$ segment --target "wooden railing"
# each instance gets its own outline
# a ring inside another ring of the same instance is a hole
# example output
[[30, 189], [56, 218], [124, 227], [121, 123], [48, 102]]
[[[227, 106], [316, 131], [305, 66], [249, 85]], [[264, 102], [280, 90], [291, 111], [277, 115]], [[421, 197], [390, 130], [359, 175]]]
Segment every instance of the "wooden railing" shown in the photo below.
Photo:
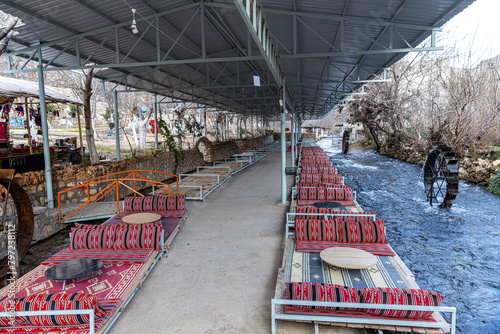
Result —
[[[117, 214], [119, 211], [119, 185], [130, 190], [134, 197], [138, 196], [145, 197], [136, 188], [137, 182], [145, 182], [149, 183], [153, 186], [158, 186], [158, 188], [165, 192], [166, 195], [172, 195], [171, 190], [172, 185], [157, 181], [151, 180], [140, 174], [145, 172], [165, 175], [165, 179], [174, 178], [176, 179], [176, 195], [178, 195], [179, 183], [179, 177], [176, 175], [164, 172], [149, 170], [134, 170], [130, 171], [126, 171], [113, 173], [101, 176], [87, 181], [80, 185], [63, 190], [58, 193], [58, 199], [59, 221], [63, 222], [78, 211], [87, 205], [92, 203], [96, 203], [114, 190], [116, 191], [116, 196]], [[61, 195], [67, 192], [76, 190], [82, 188], [86, 188], [87, 194], [87, 201], [81, 205], [63, 219], [61, 215]], [[91, 197], [90, 193], [91, 187], [99, 185], [105, 186], [103, 188]], [[122, 178], [121, 174], [128, 174]]]

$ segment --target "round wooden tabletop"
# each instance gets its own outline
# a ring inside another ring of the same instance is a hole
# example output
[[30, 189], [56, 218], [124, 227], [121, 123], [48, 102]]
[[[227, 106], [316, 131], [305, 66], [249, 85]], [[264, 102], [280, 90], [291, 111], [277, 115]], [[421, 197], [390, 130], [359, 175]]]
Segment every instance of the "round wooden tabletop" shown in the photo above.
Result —
[[377, 262], [377, 258], [372, 254], [363, 250], [358, 249], [349, 247], [333, 247], [322, 250], [320, 254], [321, 259], [325, 262], [331, 265], [342, 268], [353, 269], [361, 269], [368, 268], [374, 266]]
[[133, 224], [141, 224], [155, 222], [161, 219], [161, 215], [160, 214], [147, 212], [143, 212], [141, 213], [137, 213], [128, 215], [123, 217], [122, 220], [124, 223]]

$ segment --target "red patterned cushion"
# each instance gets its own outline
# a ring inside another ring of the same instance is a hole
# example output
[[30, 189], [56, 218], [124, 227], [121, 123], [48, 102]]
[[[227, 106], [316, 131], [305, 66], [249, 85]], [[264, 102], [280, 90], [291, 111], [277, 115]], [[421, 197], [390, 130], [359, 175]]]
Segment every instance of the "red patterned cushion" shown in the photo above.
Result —
[[336, 166], [320, 166], [318, 172], [324, 174], [336, 174]]
[[[364, 288], [361, 292], [362, 303], [386, 304], [395, 305], [431, 306], [439, 306], [445, 296], [431, 291], [416, 289], [379, 288]], [[422, 319], [430, 317], [433, 312], [429, 311], [394, 310], [370, 309], [362, 309], [366, 313], [381, 316], [389, 317]]]
[[132, 249], [152, 249], [160, 251], [161, 249], [161, 227], [144, 227], [140, 225], [133, 225], [127, 226], [121, 225], [116, 228], [116, 235], [114, 247], [115, 250]]
[[[99, 305], [95, 296], [91, 294], [79, 293], [70, 293], [60, 292], [56, 294], [37, 294], [28, 296], [19, 300], [19, 310], [26, 311], [68, 310], [85, 309], [94, 309], [96, 319], [106, 315], [105, 310]], [[74, 325], [79, 324], [84, 324], [89, 322], [89, 315], [64, 315], [56, 316], [52, 315], [28, 316], [26, 318], [29, 323], [34, 326]]]
[[322, 176], [322, 181], [323, 183], [334, 184], [342, 184], [342, 174], [321, 174]]
[[119, 227], [123, 226], [126, 227], [137, 226], [139, 225], [143, 227], [153, 228], [154, 227], [161, 227], [162, 225], [162, 221], [160, 220], [156, 222], [155, 222], [140, 224], [135, 224], [121, 223], [117, 223], [116, 226]]
[[136, 197], [126, 197], [124, 204], [124, 211], [142, 212], [145, 211], [156, 211], [179, 210], [185, 210], [185, 195], [181, 195], [177, 196], [158, 196]]
[[374, 212], [343, 212], [337, 211], [339, 212], [332, 212], [334, 213], [345, 214], [348, 216], [344, 216], [338, 217], [338, 220], [348, 222], [373, 222], [373, 216], [365, 216], [368, 215], [374, 215]]
[[298, 241], [337, 241], [336, 228], [335, 222], [331, 220], [297, 220], [295, 229], [296, 237]]
[[83, 224], [75, 223], [75, 228], [80, 229], [91, 229], [99, 227], [100, 225], [87, 224]]
[[113, 249], [114, 244], [115, 240], [115, 234], [116, 226], [98, 226], [94, 228], [72, 228], [71, 231], [70, 249]]
[[137, 212], [148, 211], [152, 211], [154, 206], [153, 207], [154, 198], [153, 196], [143, 197], [132, 197], [130, 196], [125, 198], [124, 205], [124, 211], [132, 211]]
[[[0, 312], [20, 311], [20, 304], [13, 298], [9, 298], [0, 302]], [[13, 318], [9, 317], [0, 317], [0, 326], [15, 326], [27, 322], [26, 318], [21, 316], [14, 316]]]
[[[342, 302], [359, 303], [360, 299], [359, 290], [354, 288], [331, 284], [322, 284], [310, 282], [293, 282], [289, 283], [285, 283], [285, 299], [292, 300], [302, 300], [328, 302]], [[310, 309], [336, 311], [354, 311], [358, 309], [354, 308], [325, 307], [309, 306], [285, 306], [285, 312], [295, 309], [300, 309], [305, 310]]]
[[353, 197], [353, 193], [352, 188], [348, 187], [336, 187], [332, 188], [328, 187], [327, 189], [326, 187], [326, 200], [329, 201], [352, 201]]
[[336, 222], [337, 228], [338, 242], [343, 243], [387, 243], [385, 235], [384, 226], [384, 220], [380, 220], [373, 222], [356, 222], [344, 221], [338, 218]]

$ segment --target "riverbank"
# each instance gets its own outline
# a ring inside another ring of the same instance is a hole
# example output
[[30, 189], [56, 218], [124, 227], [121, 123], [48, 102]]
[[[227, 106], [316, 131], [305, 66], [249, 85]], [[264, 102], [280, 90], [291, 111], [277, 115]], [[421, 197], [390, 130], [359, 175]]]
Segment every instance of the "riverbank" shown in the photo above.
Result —
[[[459, 178], [477, 184], [481, 186], [488, 187], [496, 176], [500, 173], [500, 148], [486, 148], [478, 152], [476, 157], [466, 157], [460, 160], [459, 161]], [[402, 161], [423, 166], [425, 162], [428, 153], [417, 149], [410, 145], [406, 144], [398, 147], [389, 147], [382, 145], [379, 153], [382, 155], [393, 157]], [[364, 147], [367, 149], [373, 149], [373, 147]]]

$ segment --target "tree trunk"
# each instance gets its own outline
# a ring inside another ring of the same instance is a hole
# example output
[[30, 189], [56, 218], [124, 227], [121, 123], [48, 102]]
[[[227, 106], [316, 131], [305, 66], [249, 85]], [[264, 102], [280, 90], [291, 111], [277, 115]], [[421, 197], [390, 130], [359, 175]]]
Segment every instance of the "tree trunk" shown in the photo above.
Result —
[[139, 147], [139, 142], [137, 138], [137, 134], [136, 127], [138, 127], [138, 117], [135, 115], [133, 115], [130, 123], [131, 125], [132, 134], [134, 141], [134, 146], [137, 150]]
[[84, 112], [87, 148], [90, 154], [91, 164], [95, 164], [99, 163], [99, 158], [95, 144], [94, 132], [92, 128], [91, 109], [92, 83], [94, 73], [94, 69], [90, 69], [86, 75], [84, 91]]

